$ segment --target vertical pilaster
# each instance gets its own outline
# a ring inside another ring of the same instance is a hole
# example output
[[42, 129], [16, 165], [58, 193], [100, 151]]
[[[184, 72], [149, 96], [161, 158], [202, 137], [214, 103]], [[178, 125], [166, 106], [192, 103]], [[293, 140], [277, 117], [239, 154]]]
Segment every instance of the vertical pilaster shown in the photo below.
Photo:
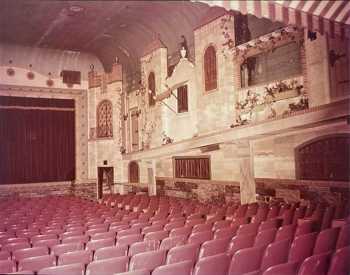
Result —
[[243, 140], [238, 142], [237, 147], [238, 157], [239, 161], [240, 175], [239, 175], [241, 203], [243, 204], [247, 203], [251, 203], [256, 201], [256, 188], [254, 175], [253, 156], [249, 140]]

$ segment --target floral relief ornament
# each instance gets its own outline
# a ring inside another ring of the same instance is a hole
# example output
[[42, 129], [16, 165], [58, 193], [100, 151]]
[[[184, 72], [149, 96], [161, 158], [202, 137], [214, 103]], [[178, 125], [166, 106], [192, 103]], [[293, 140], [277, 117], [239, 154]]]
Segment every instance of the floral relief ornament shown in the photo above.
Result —
[[30, 71], [28, 72], [27, 73], [27, 77], [29, 80], [33, 80], [35, 78], [35, 74], [31, 71], [32, 67], [32, 64], [29, 64]]
[[11, 65], [12, 65], [12, 60], [9, 60], [10, 67], [8, 68], [6, 72], [8, 76], [14, 76], [15, 74], [15, 72]]

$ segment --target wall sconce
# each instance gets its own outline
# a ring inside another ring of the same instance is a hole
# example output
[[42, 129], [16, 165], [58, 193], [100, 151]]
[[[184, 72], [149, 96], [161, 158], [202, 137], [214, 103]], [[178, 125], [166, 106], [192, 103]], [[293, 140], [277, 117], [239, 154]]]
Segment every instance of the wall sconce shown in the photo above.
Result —
[[128, 114], [124, 114], [123, 116], [123, 120], [126, 121], [128, 117]]
[[137, 117], [139, 117], [140, 113], [141, 115], [141, 110], [139, 108], [136, 112]]

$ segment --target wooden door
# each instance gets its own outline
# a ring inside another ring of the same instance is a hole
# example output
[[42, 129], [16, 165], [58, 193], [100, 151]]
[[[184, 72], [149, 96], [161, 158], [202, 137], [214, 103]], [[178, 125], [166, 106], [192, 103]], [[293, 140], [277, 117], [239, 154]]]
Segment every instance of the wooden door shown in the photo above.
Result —
[[102, 199], [104, 194], [109, 194], [113, 193], [114, 175], [114, 171], [113, 167], [98, 167], [98, 180], [97, 193], [97, 197], [98, 199]]

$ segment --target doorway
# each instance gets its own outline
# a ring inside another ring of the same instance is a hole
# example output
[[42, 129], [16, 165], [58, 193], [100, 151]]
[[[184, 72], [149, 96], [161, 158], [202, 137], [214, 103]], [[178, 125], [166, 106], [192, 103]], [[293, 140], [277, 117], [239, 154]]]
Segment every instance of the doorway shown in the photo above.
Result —
[[112, 194], [113, 192], [114, 178], [114, 171], [113, 167], [98, 167], [98, 177], [97, 196], [98, 200], [102, 199], [104, 194]]

